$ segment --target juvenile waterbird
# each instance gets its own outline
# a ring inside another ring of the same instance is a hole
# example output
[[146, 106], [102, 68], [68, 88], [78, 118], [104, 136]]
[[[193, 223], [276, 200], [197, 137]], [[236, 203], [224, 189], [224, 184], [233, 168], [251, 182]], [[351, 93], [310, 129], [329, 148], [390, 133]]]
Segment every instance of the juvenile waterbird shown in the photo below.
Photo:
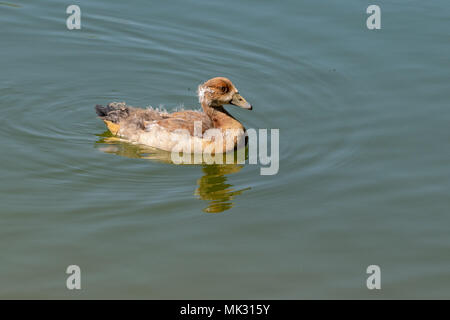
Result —
[[105, 123], [112, 134], [133, 142], [168, 151], [184, 151], [188, 150], [192, 153], [199, 152], [225, 153], [234, 150], [245, 141], [245, 129], [243, 125], [224, 109], [223, 105], [230, 104], [252, 111], [252, 106], [242, 97], [237, 89], [230, 80], [224, 77], [215, 77], [198, 86], [198, 97], [203, 111], [186, 110], [170, 113], [158, 109], [150, 108], [145, 109], [128, 106], [123, 102], [111, 102], [107, 106], [95, 105], [96, 113]]

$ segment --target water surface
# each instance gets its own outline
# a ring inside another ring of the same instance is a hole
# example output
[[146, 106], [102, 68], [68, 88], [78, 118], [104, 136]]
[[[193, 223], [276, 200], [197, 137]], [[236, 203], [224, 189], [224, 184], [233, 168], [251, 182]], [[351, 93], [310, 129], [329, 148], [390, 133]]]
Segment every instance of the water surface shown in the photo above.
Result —
[[[77, 0], [82, 12], [82, 30], [66, 29], [66, 3], [54, 0], [30, 1], [12, 0], [0, 3], [0, 111], [0, 235], [0, 298], [269, 298], [448, 298], [450, 293], [450, 177], [449, 162], [450, 4], [446, 1], [377, 1], [382, 11], [382, 30], [370, 31], [366, 27], [368, 1], [228, 1], [219, 3], [203, 0], [113, 2]], [[196, 87], [201, 82], [218, 75], [229, 77], [254, 107], [252, 112], [229, 106], [228, 110], [248, 128], [280, 128], [280, 171], [274, 176], [260, 176], [260, 165], [174, 165], [147, 148], [111, 139], [92, 106], [120, 100], [136, 106], [162, 106], [168, 110], [197, 108]], [[65, 286], [67, 265], [78, 264], [82, 271], [82, 291], [68, 291]], [[382, 290], [370, 292], [366, 287], [366, 266], [378, 264], [382, 271]]]

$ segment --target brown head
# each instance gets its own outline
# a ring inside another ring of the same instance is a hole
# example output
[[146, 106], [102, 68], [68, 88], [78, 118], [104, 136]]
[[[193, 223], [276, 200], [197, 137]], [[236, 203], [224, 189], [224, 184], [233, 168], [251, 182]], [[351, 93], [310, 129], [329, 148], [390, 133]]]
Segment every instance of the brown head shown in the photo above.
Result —
[[231, 104], [248, 110], [252, 110], [252, 106], [240, 95], [237, 89], [230, 80], [224, 77], [217, 77], [209, 80], [202, 84], [198, 88], [198, 92], [199, 100], [201, 104], [205, 103], [207, 105], [211, 107], [216, 107], [221, 106], [227, 104]]

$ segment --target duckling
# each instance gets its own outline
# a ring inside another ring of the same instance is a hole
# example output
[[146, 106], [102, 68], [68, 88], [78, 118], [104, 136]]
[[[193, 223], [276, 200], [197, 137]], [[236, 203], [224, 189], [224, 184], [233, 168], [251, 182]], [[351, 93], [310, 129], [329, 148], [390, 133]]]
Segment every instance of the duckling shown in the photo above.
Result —
[[208, 151], [214, 153], [224, 153], [234, 150], [245, 142], [245, 129], [243, 125], [224, 109], [223, 105], [230, 104], [252, 111], [252, 106], [240, 95], [237, 89], [230, 80], [224, 77], [215, 77], [198, 86], [198, 97], [203, 111], [186, 110], [170, 113], [157, 109], [149, 108], [145, 109], [129, 106], [122, 102], [111, 102], [107, 106], [95, 105], [96, 113], [105, 123], [112, 134], [135, 143], [141, 144], [167, 151], [196, 153]]

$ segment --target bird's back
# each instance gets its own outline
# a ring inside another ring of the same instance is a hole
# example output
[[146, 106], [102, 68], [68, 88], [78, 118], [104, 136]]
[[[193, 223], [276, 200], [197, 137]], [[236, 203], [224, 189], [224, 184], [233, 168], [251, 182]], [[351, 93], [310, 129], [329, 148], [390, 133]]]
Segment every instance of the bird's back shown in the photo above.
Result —
[[[144, 138], [151, 141], [166, 140], [162, 135], [166, 133], [178, 132], [182, 131], [187, 132], [192, 136], [201, 132], [202, 134], [207, 130], [213, 128], [213, 123], [209, 117], [204, 113], [200, 111], [186, 110], [170, 113], [157, 109], [149, 108], [145, 109], [132, 107], [127, 105], [123, 102], [112, 102], [105, 106], [97, 105], [96, 110], [97, 115], [104, 121], [111, 133], [131, 140], [138, 141]], [[155, 143], [155, 147], [161, 148], [161, 142]]]

